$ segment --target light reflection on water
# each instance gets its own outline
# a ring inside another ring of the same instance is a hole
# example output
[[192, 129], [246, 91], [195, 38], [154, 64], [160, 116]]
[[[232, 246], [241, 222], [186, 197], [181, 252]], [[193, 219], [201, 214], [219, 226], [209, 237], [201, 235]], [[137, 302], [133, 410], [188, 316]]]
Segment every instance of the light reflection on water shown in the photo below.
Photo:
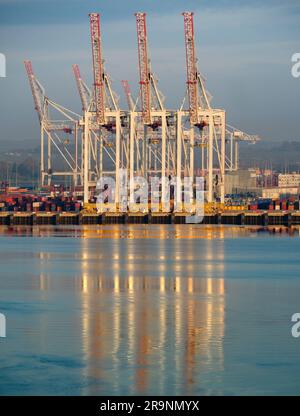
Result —
[[118, 239], [122, 238], [129, 239], [172, 239], [208, 239], [230, 237], [245, 237], [262, 232], [274, 235], [283, 236], [281, 235], [300, 236], [300, 226], [285, 227], [283, 226], [270, 226], [266, 227], [252, 226], [241, 227], [232, 225], [228, 226], [224, 225], [179, 225], [131, 225], [105, 225], [101, 226], [85, 225], [75, 226], [77, 225], [53, 226], [42, 225], [30, 226], [19, 225], [17, 226], [0, 226], [0, 236], [17, 236], [50, 237], [54, 235], [57, 237], [73, 237]]
[[[211, 262], [206, 263], [203, 272], [207, 277], [203, 279], [197, 279], [194, 268], [195, 252], [191, 244], [182, 245], [182, 240], [176, 240], [171, 251], [167, 239], [156, 240], [151, 246], [147, 245], [137, 248], [136, 244], [128, 243], [124, 246], [120, 240], [112, 240], [110, 255], [103, 253], [98, 255], [102, 261], [109, 261], [109, 268], [103, 273], [91, 261], [95, 255], [90, 248], [91, 240], [85, 238], [82, 242], [82, 276], [75, 284], [82, 294], [82, 345], [87, 364], [84, 371], [84, 378], [101, 378], [101, 366], [104, 361], [111, 369], [113, 392], [124, 391], [124, 380], [127, 385], [126, 394], [146, 394], [151, 391], [163, 395], [169, 387], [175, 395], [183, 392], [193, 394], [195, 379], [195, 366], [198, 373], [210, 368], [222, 372], [223, 361], [222, 340], [224, 333], [224, 278], [213, 279]], [[102, 296], [109, 302], [109, 311], [94, 313], [101, 303]], [[208, 243], [204, 257], [208, 260], [212, 260], [212, 245]], [[128, 366], [126, 380], [119, 376], [126, 362]], [[86, 389], [85, 394], [96, 394], [93, 386]], [[219, 263], [218, 273], [221, 277], [223, 264]], [[217, 256], [222, 261], [221, 249]], [[168, 380], [173, 372], [174, 380]], [[182, 259], [186, 263], [183, 270]]]
[[[280, 335], [285, 337], [272, 366], [283, 350], [294, 358], [296, 345], [289, 345], [288, 324], [282, 321], [297, 304], [295, 289], [300, 287], [297, 281], [281, 283], [273, 268], [272, 249], [286, 252], [286, 262], [299, 248], [299, 240], [290, 238], [287, 233], [281, 240], [264, 234], [262, 238], [252, 230], [235, 227], [213, 227], [125, 226], [108, 226], [105, 231], [100, 227], [77, 227], [65, 228], [41, 227], [39, 231], [29, 228], [34, 235], [17, 238], [11, 229], [9, 238], [0, 238], [0, 310], [7, 314], [11, 334], [0, 346], [0, 365], [1, 369], [0, 394], [172, 394], [245, 394], [278, 393], [278, 386], [275, 380], [269, 380], [268, 386], [253, 383], [256, 378], [264, 377], [253, 360], [264, 363], [269, 355], [270, 345], [260, 346], [266, 330], [270, 344]], [[249, 343], [254, 337], [257, 351], [247, 356]], [[263, 327], [258, 316], [278, 325], [270, 328]], [[280, 299], [283, 307], [273, 313], [274, 301], [277, 306]], [[291, 383], [300, 380], [297, 372], [290, 379]], [[298, 259], [293, 266], [296, 270], [300, 264]], [[286, 324], [288, 333], [283, 333]], [[8, 229], [1, 234], [8, 235]], [[245, 333], [245, 324], [249, 331]]]

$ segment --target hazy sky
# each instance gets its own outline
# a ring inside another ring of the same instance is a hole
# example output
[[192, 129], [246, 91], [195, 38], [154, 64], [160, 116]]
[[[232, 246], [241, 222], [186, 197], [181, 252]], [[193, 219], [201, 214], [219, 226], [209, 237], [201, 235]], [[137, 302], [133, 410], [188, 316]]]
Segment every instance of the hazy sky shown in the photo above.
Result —
[[135, 19], [133, 13], [137, 11], [147, 11], [148, 36], [153, 70], [159, 79], [159, 87], [165, 96], [167, 106], [175, 109], [179, 107], [185, 93], [186, 83], [185, 59], [182, 10], [195, 11], [196, 46], [200, 69], [207, 79], [207, 87], [214, 97], [213, 106], [226, 108], [230, 123], [250, 133], [259, 134], [264, 140], [300, 140], [300, 80], [291, 77], [291, 56], [296, 52], [300, 52], [300, 0], [279, 1], [273, 0], [99, 0], [0, 0], [0, 52], [7, 56], [7, 78], [0, 78], [0, 140], [23, 140], [28, 142], [39, 138], [39, 128], [23, 64], [23, 59], [31, 59], [37, 76], [46, 89], [47, 95], [55, 101], [76, 111], [80, 111], [80, 103], [71, 69], [72, 63], [78, 63], [88, 84], [92, 82], [91, 56], [88, 12], [101, 12], [103, 45], [106, 68], [114, 82], [114, 88], [121, 97], [121, 103], [125, 105], [120, 80], [128, 78], [135, 96], [138, 90], [138, 75]]

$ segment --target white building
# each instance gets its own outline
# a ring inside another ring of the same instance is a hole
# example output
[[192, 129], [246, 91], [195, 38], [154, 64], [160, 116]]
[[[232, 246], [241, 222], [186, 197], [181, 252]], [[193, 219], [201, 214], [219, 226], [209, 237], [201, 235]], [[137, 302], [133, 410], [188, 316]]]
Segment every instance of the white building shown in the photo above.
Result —
[[281, 187], [299, 187], [300, 185], [300, 174], [298, 173], [293, 173], [291, 174], [279, 174], [278, 177], [278, 186]]
[[293, 196], [297, 196], [299, 191], [298, 187], [274, 187], [270, 188], [263, 188], [262, 193], [262, 197], [265, 198], [275, 199], [279, 199], [282, 197]]

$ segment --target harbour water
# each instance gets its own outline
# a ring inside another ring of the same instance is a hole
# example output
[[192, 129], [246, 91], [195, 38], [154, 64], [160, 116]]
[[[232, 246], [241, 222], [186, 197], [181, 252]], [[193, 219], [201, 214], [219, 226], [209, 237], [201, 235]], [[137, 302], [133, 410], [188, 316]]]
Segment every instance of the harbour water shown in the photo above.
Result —
[[0, 227], [0, 313], [5, 314], [7, 322], [7, 338], [0, 338], [0, 394], [15, 395], [264, 395], [300, 394], [300, 339], [291, 336], [291, 316], [300, 310], [300, 248], [299, 229], [276, 233], [243, 227], [151, 225], [106, 226], [34, 227]]

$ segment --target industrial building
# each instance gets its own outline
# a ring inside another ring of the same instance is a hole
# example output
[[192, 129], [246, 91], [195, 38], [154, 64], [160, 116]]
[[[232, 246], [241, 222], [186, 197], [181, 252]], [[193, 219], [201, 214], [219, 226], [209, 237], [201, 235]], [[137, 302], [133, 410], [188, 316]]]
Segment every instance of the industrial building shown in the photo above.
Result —
[[300, 187], [300, 174], [298, 173], [292, 173], [290, 174], [279, 174], [278, 177], [278, 186], [282, 188], [287, 187], [296, 187], [296, 188]]

